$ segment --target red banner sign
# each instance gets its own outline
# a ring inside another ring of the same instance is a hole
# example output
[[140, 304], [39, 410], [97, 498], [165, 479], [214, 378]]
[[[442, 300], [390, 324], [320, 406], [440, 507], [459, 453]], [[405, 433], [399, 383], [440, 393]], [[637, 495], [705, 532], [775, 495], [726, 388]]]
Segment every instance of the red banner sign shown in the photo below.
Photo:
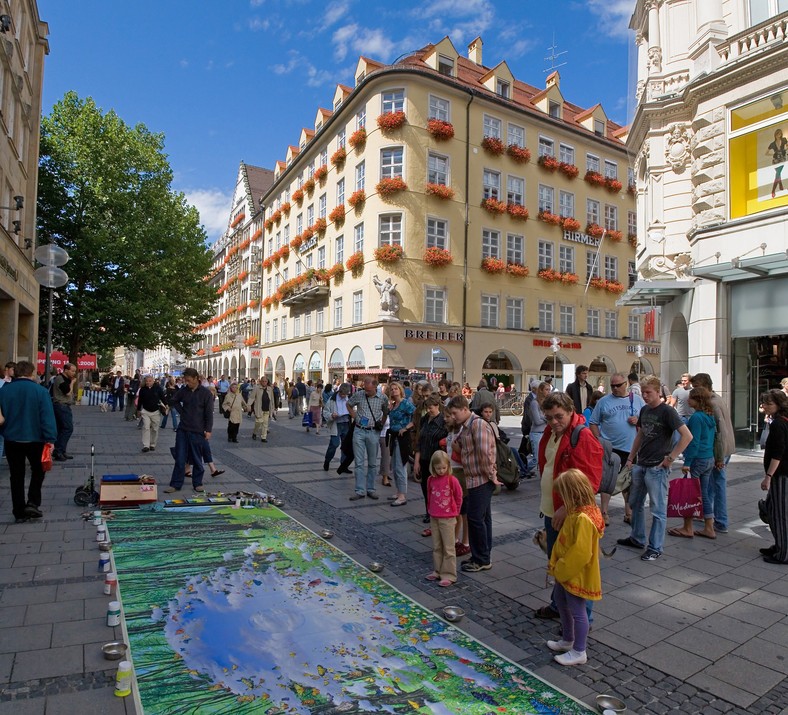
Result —
[[[77, 363], [78, 370], [97, 370], [97, 356], [94, 354], [86, 354], [79, 357]], [[53, 351], [50, 355], [50, 369], [61, 370], [64, 364], [69, 361], [67, 355], [59, 351]], [[44, 352], [38, 352], [38, 357], [37, 361], [38, 369], [38, 374], [44, 374], [46, 356]]]

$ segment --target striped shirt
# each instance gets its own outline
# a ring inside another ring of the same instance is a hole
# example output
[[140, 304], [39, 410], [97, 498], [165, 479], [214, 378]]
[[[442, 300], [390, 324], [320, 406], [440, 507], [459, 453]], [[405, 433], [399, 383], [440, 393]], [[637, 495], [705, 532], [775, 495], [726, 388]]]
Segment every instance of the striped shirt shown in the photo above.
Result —
[[376, 394], [367, 397], [365, 390], [361, 389], [355, 392], [347, 401], [347, 407], [356, 407], [355, 423], [357, 427], [367, 428], [372, 429], [376, 421], [384, 422], [388, 411], [388, 400]]
[[460, 447], [462, 464], [466, 478], [467, 489], [479, 487], [488, 481], [493, 481], [497, 474], [496, 461], [496, 444], [493, 432], [489, 424], [483, 419], [473, 414], [461, 427], [455, 441]]

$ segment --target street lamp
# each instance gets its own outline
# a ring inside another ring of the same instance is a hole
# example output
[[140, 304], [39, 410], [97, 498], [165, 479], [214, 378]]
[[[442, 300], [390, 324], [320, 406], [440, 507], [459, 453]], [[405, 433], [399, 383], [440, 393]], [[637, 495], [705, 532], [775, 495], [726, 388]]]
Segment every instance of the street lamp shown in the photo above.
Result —
[[557, 354], [561, 347], [561, 342], [559, 338], [554, 336], [551, 340], [551, 349], [553, 353], [554, 357], [554, 377], [557, 381]]
[[244, 342], [243, 334], [239, 333], [235, 335], [234, 340], [235, 346], [238, 351], [237, 372], [237, 379], [240, 384], [241, 379], [240, 368], [241, 353]]
[[638, 358], [638, 375], [640, 375], [642, 371], [642, 358], [644, 351], [643, 345], [639, 344], [636, 347], [636, 354]]
[[70, 257], [66, 251], [55, 244], [51, 243], [37, 247], [34, 255], [37, 261], [42, 264], [33, 274], [40, 285], [49, 289], [48, 323], [44, 374], [46, 383], [49, 379], [49, 375], [52, 345], [53, 300], [54, 290], [67, 284], [69, 278], [66, 272], [59, 267], [67, 263]]

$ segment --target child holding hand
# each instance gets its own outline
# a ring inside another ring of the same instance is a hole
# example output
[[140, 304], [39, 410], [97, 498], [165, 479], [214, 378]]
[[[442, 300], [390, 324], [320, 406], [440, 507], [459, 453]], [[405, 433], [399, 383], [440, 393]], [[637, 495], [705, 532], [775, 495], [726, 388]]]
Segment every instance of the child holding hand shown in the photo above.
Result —
[[586, 644], [589, 626], [585, 600], [600, 600], [602, 596], [599, 557], [599, 541], [604, 532], [604, 520], [595, 500], [595, 494], [587, 477], [579, 469], [569, 469], [560, 474], [553, 484], [563, 501], [568, 515], [562, 525], [549, 562], [548, 571], [555, 579], [554, 596], [562, 624], [562, 639], [557, 641], [547, 641], [547, 647], [560, 654], [553, 657], [560, 665], [576, 665], [587, 663]]
[[451, 462], [447, 452], [439, 450], [434, 452], [430, 461], [430, 475], [427, 481], [427, 504], [430, 517], [433, 545], [433, 562], [434, 570], [426, 576], [427, 580], [439, 582], [438, 586], [449, 587], [456, 581], [457, 576], [455, 542], [455, 528], [462, 502], [462, 489], [458, 480], [452, 473]]

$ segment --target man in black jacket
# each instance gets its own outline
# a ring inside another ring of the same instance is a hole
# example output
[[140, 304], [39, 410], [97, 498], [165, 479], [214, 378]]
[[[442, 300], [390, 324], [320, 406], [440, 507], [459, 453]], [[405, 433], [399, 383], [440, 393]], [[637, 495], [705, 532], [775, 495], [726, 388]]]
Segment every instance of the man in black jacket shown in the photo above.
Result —
[[573, 399], [576, 413], [581, 414], [590, 401], [593, 390], [591, 386], [587, 381], [589, 371], [589, 367], [584, 365], [578, 365], [575, 370], [576, 380], [566, 386], [566, 393]]
[[144, 379], [143, 384], [138, 393], [138, 407], [142, 420], [142, 452], [155, 451], [161, 419], [160, 405], [164, 405], [165, 394], [162, 388], [151, 375], [146, 375]]

